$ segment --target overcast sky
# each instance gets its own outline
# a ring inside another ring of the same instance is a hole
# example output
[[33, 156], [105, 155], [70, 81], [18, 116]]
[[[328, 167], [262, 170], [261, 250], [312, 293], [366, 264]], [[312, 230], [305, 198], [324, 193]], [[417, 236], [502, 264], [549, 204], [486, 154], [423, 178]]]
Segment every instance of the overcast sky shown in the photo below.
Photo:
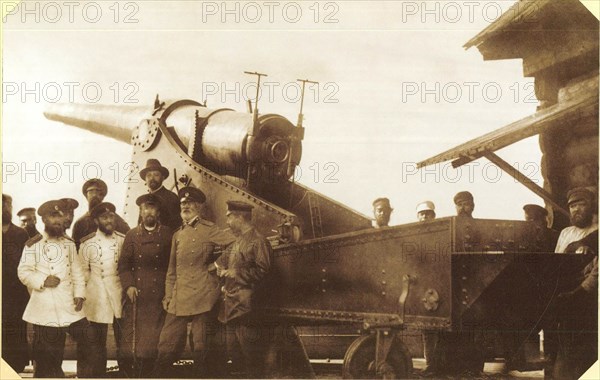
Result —
[[[522, 78], [522, 60], [484, 62], [476, 48], [465, 51], [462, 46], [515, 1], [448, 2], [442, 1], [228, 2], [225, 9], [222, 2], [145, 1], [94, 2], [66, 6], [62, 3], [26, 2], [9, 9], [4, 28], [3, 191], [14, 196], [14, 211], [52, 199], [69, 196], [84, 202], [80, 185], [100, 167], [110, 190], [107, 199], [122, 208], [125, 196], [124, 165], [131, 160], [131, 146], [45, 119], [42, 112], [48, 102], [75, 102], [93, 104], [152, 105], [157, 92], [162, 98], [207, 100], [210, 108], [230, 107], [245, 112], [245, 95], [254, 96], [253, 79], [242, 71], [257, 71], [269, 74], [259, 106], [262, 113], [278, 113], [296, 123], [298, 108], [296, 78], [307, 78], [321, 83], [308, 91], [304, 108], [306, 129], [299, 181], [369, 216], [373, 199], [387, 195], [393, 206], [392, 224], [416, 221], [415, 205], [422, 200], [434, 201], [439, 216], [453, 215], [452, 195], [463, 189], [474, 193], [478, 218], [522, 219], [522, 204], [544, 202], [523, 186], [482, 159], [457, 171], [448, 165], [435, 167], [428, 171], [416, 171], [414, 163], [534, 113], [537, 104], [531, 78]], [[497, 153], [541, 184], [539, 144], [534, 136]], [[75, 216], [86, 211], [80, 207]]]

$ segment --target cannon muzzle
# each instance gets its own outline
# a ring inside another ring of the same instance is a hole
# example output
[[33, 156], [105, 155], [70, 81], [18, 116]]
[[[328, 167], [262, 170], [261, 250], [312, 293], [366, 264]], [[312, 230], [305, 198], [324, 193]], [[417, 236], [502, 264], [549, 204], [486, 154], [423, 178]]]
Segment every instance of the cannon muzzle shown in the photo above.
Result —
[[148, 117], [152, 111], [148, 106], [132, 106], [89, 104], [70, 104], [52, 104], [47, 107], [44, 113], [45, 117], [50, 120], [57, 121], [98, 134], [113, 138], [120, 141], [130, 144], [132, 131], [139, 124], [141, 120]]

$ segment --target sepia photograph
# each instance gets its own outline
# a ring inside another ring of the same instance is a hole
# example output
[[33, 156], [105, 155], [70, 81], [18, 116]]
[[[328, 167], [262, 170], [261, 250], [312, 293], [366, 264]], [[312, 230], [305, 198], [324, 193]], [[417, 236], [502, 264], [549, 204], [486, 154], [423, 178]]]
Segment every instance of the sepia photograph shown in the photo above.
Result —
[[599, 0], [302, 0], [290, 1], [187, 0], [1, 1], [2, 129], [2, 306], [0, 378], [62, 378], [515, 379], [598, 379], [598, 302]]

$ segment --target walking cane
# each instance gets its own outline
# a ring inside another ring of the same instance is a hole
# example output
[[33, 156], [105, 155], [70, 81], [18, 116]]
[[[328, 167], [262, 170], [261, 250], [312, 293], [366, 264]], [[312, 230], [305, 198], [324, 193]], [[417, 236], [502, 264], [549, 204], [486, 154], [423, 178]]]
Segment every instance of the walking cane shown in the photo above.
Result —
[[136, 349], [136, 335], [137, 313], [137, 298], [133, 303], [133, 337], [132, 347], [133, 359], [133, 367], [134, 377], [137, 377], [137, 370], [138, 372]]

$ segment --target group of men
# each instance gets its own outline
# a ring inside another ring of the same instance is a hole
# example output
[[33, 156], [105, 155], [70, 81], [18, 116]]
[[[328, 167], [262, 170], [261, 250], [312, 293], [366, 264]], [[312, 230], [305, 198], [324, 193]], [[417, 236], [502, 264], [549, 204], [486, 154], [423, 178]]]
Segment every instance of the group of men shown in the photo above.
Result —
[[68, 198], [47, 201], [36, 210], [44, 225], [44, 231], [35, 233], [35, 210], [26, 209], [18, 215], [34, 222], [26, 231], [11, 223], [11, 198], [3, 193], [3, 356], [16, 371], [21, 372], [28, 363], [25, 321], [33, 325], [33, 345], [34, 377], [64, 377], [62, 365], [66, 333], [77, 343], [77, 377], [103, 377], [106, 371], [108, 326], [112, 324], [117, 345], [117, 358], [122, 375], [129, 377], [169, 377], [172, 364], [179, 359], [188, 339], [187, 326], [191, 323], [190, 345], [194, 361], [194, 377], [227, 376], [226, 359], [230, 358], [250, 377], [265, 377], [267, 356], [273, 356], [273, 343], [255, 338], [269, 336], [254, 319], [253, 295], [270, 270], [272, 255], [270, 243], [252, 226], [252, 205], [235, 201], [227, 201], [227, 230], [222, 230], [213, 223], [201, 217], [201, 208], [207, 197], [200, 189], [189, 186], [180, 189], [177, 195], [161, 185], [170, 173], [158, 160], [150, 159], [140, 174], [147, 184], [149, 192], [138, 197], [136, 203], [139, 207], [139, 224], [132, 230], [116, 212], [114, 204], [104, 201], [108, 187], [100, 178], [86, 181], [81, 190], [88, 201], [89, 209], [74, 225], [72, 238], [68, 236], [78, 202]]
[[[577, 278], [573, 279], [573, 286], [572, 290], [558, 294], [549, 311], [551, 322], [543, 322], [545, 332], [545, 354], [547, 361], [545, 372], [546, 378], [567, 379], [578, 379], [598, 357], [597, 345], [598, 287], [598, 215], [597, 195], [593, 188], [579, 187], [569, 191], [567, 195], [571, 226], [563, 229], [559, 234], [548, 227], [548, 211], [539, 205], [528, 204], [523, 207], [525, 221], [532, 222], [538, 230], [538, 236], [542, 239], [539, 243], [543, 251], [564, 254], [581, 254], [589, 256], [589, 262]], [[424, 354], [426, 362], [425, 373], [435, 375], [441, 370], [439, 360], [443, 353], [443, 348], [439, 348], [440, 334], [432, 331], [423, 331]], [[388, 227], [392, 210], [389, 198], [378, 198], [373, 203], [373, 209], [375, 228]], [[457, 217], [471, 217], [475, 207], [473, 195], [467, 191], [461, 191], [454, 196]], [[416, 206], [418, 222], [423, 222], [435, 219], [435, 205], [430, 201], [424, 201]]]

